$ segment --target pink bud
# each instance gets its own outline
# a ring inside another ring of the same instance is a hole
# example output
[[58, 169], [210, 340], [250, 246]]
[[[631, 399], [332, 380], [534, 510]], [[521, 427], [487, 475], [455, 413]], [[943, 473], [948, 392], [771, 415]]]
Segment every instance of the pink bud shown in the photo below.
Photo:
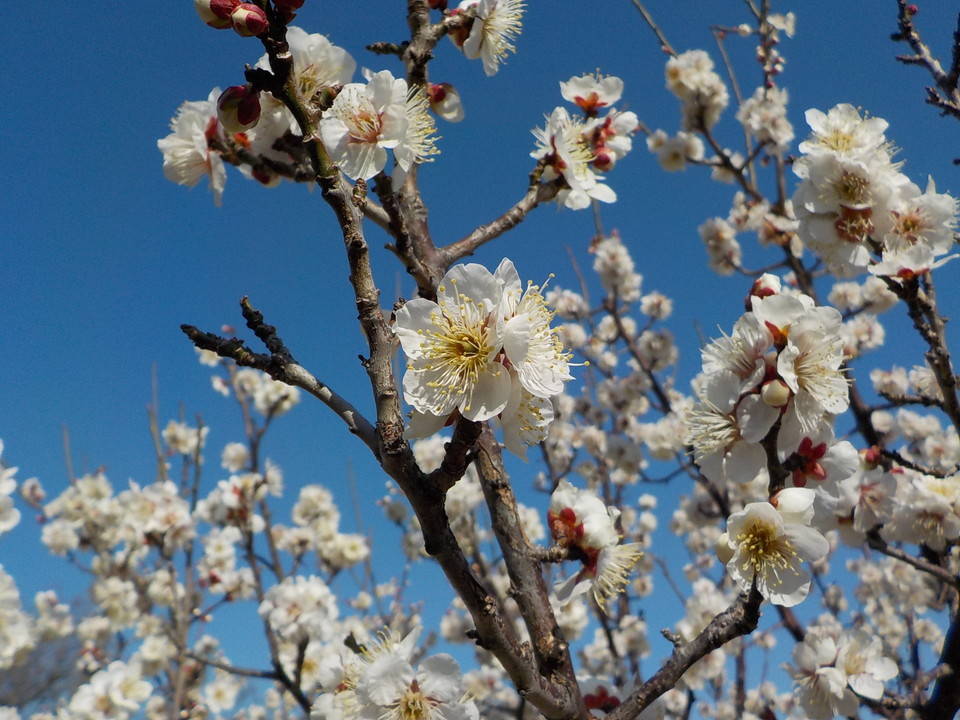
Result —
[[259, 91], [254, 91], [250, 85], [229, 86], [221, 95], [217, 103], [219, 121], [225, 130], [231, 134], [240, 133], [256, 125], [259, 120], [261, 108], [259, 98]]
[[265, 13], [260, 7], [252, 3], [240, 3], [233, 11], [231, 15], [232, 24], [235, 31], [242, 36], [257, 36], [263, 34], [269, 28], [269, 22]]
[[459, 93], [450, 83], [430, 83], [428, 90], [428, 96], [432, 111], [440, 117], [449, 122], [460, 122], [464, 117], [464, 112]]
[[597, 149], [597, 151], [593, 163], [596, 168], [602, 172], [607, 172], [613, 168], [617, 157], [602, 147]]
[[911, 16], [918, 14], [919, 10], [919, 6], [915, 4], [911, 4], [906, 7], [907, 13]]
[[278, 12], [285, 23], [290, 21], [295, 17], [296, 11], [300, 9], [304, 3], [305, 0], [274, 0], [274, 4]]
[[240, 0], [194, 0], [196, 10], [201, 19], [209, 26], [219, 29], [225, 29], [231, 27], [231, 14], [236, 7], [240, 4]]

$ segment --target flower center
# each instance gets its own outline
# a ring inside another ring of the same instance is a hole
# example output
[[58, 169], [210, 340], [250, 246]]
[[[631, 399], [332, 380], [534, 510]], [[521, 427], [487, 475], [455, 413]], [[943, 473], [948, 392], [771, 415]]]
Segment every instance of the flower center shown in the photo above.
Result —
[[843, 172], [834, 184], [834, 189], [843, 204], [861, 205], [865, 203], [868, 197], [869, 181], [865, 178], [850, 172]]
[[770, 572], [777, 576], [781, 570], [789, 570], [796, 575], [798, 571], [798, 555], [786, 538], [777, 534], [776, 529], [763, 523], [756, 522], [740, 532], [737, 537], [737, 543], [742, 550], [745, 563], [748, 567], [752, 568], [755, 574], [762, 574]]
[[418, 683], [415, 679], [404, 693], [399, 700], [395, 709], [395, 717], [399, 720], [425, 720], [430, 717], [430, 713], [434, 703], [420, 691]]
[[373, 144], [377, 143], [382, 129], [382, 120], [379, 114], [367, 109], [363, 109], [356, 112], [350, 116], [347, 125], [349, 134], [352, 141]]
[[490, 343], [485, 314], [461, 312], [454, 316], [441, 312], [434, 312], [431, 318], [435, 330], [427, 332], [429, 339], [424, 348], [425, 354], [430, 362], [426, 369], [437, 373], [430, 386], [443, 389], [442, 395], [453, 393], [471, 392], [489, 362], [489, 358], [494, 348]]
[[854, 146], [854, 139], [852, 134], [835, 129], [828, 134], [820, 137], [820, 144], [832, 150], [842, 153], [850, 151]]

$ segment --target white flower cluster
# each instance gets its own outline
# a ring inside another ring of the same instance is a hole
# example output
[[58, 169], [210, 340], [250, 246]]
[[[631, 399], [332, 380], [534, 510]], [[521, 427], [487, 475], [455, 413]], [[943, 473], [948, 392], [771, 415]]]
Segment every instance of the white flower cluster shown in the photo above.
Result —
[[545, 301], [540, 286], [530, 283], [524, 291], [512, 261], [504, 259], [493, 274], [479, 264], [454, 265], [439, 283], [436, 302], [422, 298], [412, 299], [397, 311], [394, 330], [409, 361], [403, 380], [404, 398], [415, 409], [407, 437], [427, 437], [442, 428], [455, 411], [468, 420], [481, 421], [499, 417], [507, 448], [523, 457], [527, 446], [542, 441], [553, 416], [552, 398], [562, 392], [565, 382], [570, 379], [568, 358], [551, 323], [553, 316]]
[[683, 129], [689, 131], [698, 131], [713, 128], [729, 101], [728, 91], [723, 81], [715, 71], [713, 61], [704, 50], [691, 50], [673, 57], [667, 61], [665, 71], [667, 88], [682, 101]]
[[793, 664], [787, 667], [797, 686], [798, 699], [804, 711], [811, 720], [828, 720], [835, 717], [856, 715], [860, 704], [859, 696], [878, 702], [883, 695], [884, 682], [898, 676], [897, 662], [884, 654], [882, 640], [862, 630], [850, 630], [842, 632], [832, 626], [815, 626], [808, 629], [803, 641], [795, 646], [793, 653]]
[[312, 639], [323, 641], [329, 641], [332, 622], [338, 617], [338, 608], [336, 598], [323, 580], [317, 577], [292, 576], [286, 578], [280, 583], [270, 588], [259, 607], [259, 614], [266, 620], [281, 639], [296, 643]]
[[[618, 111], [612, 107], [622, 96], [623, 82], [620, 78], [597, 74], [575, 77], [560, 83], [563, 98], [579, 107], [585, 113], [585, 120], [574, 118], [564, 107], [557, 107], [547, 118], [545, 127], [532, 130], [538, 146], [530, 155], [544, 164], [543, 179], [549, 181], [563, 178], [564, 186], [557, 195], [558, 202], [571, 209], [582, 209], [590, 206], [591, 200], [611, 203], [616, 201], [616, 192], [600, 181], [604, 178], [595, 171], [607, 172], [632, 149], [632, 135], [638, 129], [639, 121], [635, 113]], [[598, 117], [601, 109], [608, 111], [604, 117]]]
[[368, 180], [383, 170], [387, 160], [387, 149], [392, 149], [397, 167], [395, 178], [400, 181], [414, 164], [424, 162], [438, 152], [435, 146], [435, 124], [429, 113], [429, 100], [421, 87], [409, 88], [406, 80], [394, 77], [389, 71], [384, 70], [370, 75], [367, 84], [351, 83], [343, 86], [329, 110], [325, 112], [320, 122], [320, 134], [333, 162], [350, 178]]
[[386, 718], [428, 720], [479, 720], [479, 713], [475, 704], [469, 697], [459, 665], [453, 657], [447, 654], [431, 655], [415, 665], [416, 641], [420, 631], [418, 627], [398, 642], [389, 633], [379, 641], [367, 645], [362, 655], [346, 658], [339, 669], [339, 680], [327, 685], [328, 690], [317, 697], [311, 712], [311, 720], [358, 720], [362, 718]]
[[19, 592], [13, 578], [0, 566], [0, 670], [7, 669], [22, 662], [34, 647], [36, 642], [35, 633], [30, 618], [22, 609]]
[[[14, 506], [13, 495], [16, 489], [16, 482], [15, 477], [18, 467], [7, 467], [0, 460], [0, 535], [8, 532], [18, 525], [21, 516], [19, 510]], [[2, 439], [0, 439], [0, 455], [2, 455], [4, 447]]]
[[620, 513], [617, 508], [609, 507], [592, 491], [579, 489], [562, 479], [551, 496], [548, 512], [548, 523], [554, 540], [559, 546], [567, 548], [572, 559], [582, 562], [582, 569], [557, 585], [555, 589], [559, 602], [564, 603], [577, 596], [590, 591], [601, 609], [607, 600], [622, 592], [627, 583], [629, 574], [643, 555], [637, 543], [620, 544], [621, 535], [616, 526]]
[[892, 147], [884, 135], [888, 122], [879, 118], [864, 117], [851, 105], [839, 104], [825, 113], [811, 108], [805, 115], [813, 135], [798, 147], [804, 155], [794, 163], [794, 171], [802, 180], [794, 196], [801, 238], [823, 258], [831, 272], [841, 277], [855, 275], [867, 270], [878, 275], [909, 278], [943, 264], [956, 256], [941, 257], [953, 247], [958, 202], [950, 195], [938, 193], [931, 178], [924, 192], [900, 171], [901, 163], [892, 162]]

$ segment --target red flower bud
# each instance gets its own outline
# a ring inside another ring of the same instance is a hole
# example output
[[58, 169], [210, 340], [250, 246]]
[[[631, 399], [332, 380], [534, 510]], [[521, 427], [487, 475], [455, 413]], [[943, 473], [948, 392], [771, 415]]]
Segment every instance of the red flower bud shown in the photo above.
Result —
[[231, 14], [234, 10], [240, 4], [240, 0], [194, 0], [196, 10], [201, 19], [209, 26], [219, 29], [225, 29], [231, 27], [232, 23], [231, 18]]
[[593, 163], [595, 167], [602, 172], [606, 172], [612, 169], [616, 161], [616, 157], [603, 148], [598, 148]]
[[446, 0], [428, 0], [428, 6], [432, 9], [438, 10], [442, 11], [446, 9], [448, 4]]
[[218, 118], [225, 131], [231, 134], [240, 133], [256, 125], [259, 120], [261, 110], [259, 96], [259, 91], [254, 91], [250, 85], [229, 86], [221, 95], [218, 101]]
[[295, 17], [296, 11], [300, 9], [304, 3], [305, 0], [274, 0], [275, 7], [285, 23], [289, 22]]
[[906, 7], [907, 13], [911, 16], [916, 15], [919, 11], [919, 7], [915, 4], [911, 4]]
[[235, 31], [242, 36], [257, 36], [263, 34], [269, 28], [269, 21], [264, 11], [258, 6], [252, 3], [240, 3], [233, 11], [231, 15], [231, 20]]

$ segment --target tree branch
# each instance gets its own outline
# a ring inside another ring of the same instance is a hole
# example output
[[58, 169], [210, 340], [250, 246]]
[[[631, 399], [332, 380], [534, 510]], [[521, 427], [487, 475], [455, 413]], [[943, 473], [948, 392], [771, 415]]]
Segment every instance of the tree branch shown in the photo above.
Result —
[[727, 610], [716, 616], [698, 636], [688, 643], [675, 646], [672, 655], [651, 678], [637, 688], [627, 700], [606, 716], [607, 720], [633, 720], [656, 699], [677, 685], [682, 676], [691, 666], [714, 650], [721, 647], [734, 638], [748, 634], [755, 630], [759, 622], [762, 597], [754, 587], [749, 594], [742, 594]]

